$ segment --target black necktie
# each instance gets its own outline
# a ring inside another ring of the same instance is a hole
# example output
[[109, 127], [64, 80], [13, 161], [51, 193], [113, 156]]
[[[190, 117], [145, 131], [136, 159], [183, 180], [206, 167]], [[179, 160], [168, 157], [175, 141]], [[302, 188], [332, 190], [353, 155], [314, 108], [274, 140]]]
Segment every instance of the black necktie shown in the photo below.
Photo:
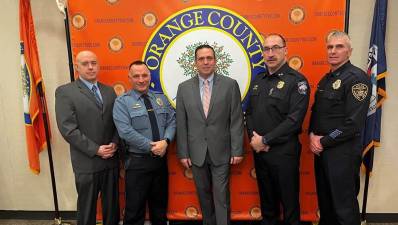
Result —
[[159, 141], [160, 139], [159, 130], [155, 114], [154, 110], [151, 103], [148, 95], [146, 94], [144, 94], [140, 96], [144, 99], [144, 103], [146, 107], [150, 121], [151, 126], [152, 134], [153, 141]]
[[102, 107], [103, 102], [102, 101], [100, 97], [97, 92], [97, 88], [98, 89], [96, 85], [93, 85], [91, 90], [93, 93], [99, 106]]

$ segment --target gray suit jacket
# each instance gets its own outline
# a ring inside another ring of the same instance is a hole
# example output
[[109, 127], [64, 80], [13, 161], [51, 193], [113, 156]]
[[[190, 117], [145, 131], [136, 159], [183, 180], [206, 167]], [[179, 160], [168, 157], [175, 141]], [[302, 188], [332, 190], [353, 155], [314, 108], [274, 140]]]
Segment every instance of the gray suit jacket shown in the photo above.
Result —
[[119, 140], [112, 116], [112, 110], [116, 95], [112, 88], [98, 82], [98, 86], [103, 100], [103, 105], [102, 109], [98, 104], [93, 94], [81, 80], [77, 79], [77, 81], [58, 87], [55, 93], [56, 100], [55, 107], [57, 124], [60, 132], [64, 138], [70, 145], [72, 166], [75, 173], [91, 173], [101, 171], [105, 169], [117, 167], [118, 163], [118, 153], [109, 159], [103, 159], [96, 154], [100, 145], [107, 144], [113, 142], [117, 144]]
[[210, 158], [215, 165], [219, 165], [229, 163], [231, 156], [242, 156], [243, 152], [243, 115], [241, 105], [241, 97], [239, 87], [236, 81], [228, 77], [215, 74], [213, 84], [209, 110], [207, 118], [205, 117], [200, 96], [199, 83], [199, 78], [196, 76], [180, 84], [177, 93], [176, 115], [177, 119], [177, 154], [179, 158], [190, 158], [192, 163], [197, 166], [203, 165], [208, 150]]

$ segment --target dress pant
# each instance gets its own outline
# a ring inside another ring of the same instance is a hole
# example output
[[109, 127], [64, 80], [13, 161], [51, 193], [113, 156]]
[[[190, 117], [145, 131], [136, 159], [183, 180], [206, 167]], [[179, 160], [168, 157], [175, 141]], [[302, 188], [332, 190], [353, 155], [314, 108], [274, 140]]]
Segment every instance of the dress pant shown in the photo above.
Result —
[[162, 157], [153, 157], [148, 154], [143, 155], [128, 153], [127, 155], [125, 181], [126, 209], [125, 207], [124, 225], [143, 225], [145, 221], [146, 210], [147, 202], [148, 204], [150, 221], [152, 225], [167, 225], [168, 189], [168, 173], [167, 160], [166, 156]]
[[[261, 212], [263, 218], [261, 222], [262, 225], [274, 225], [278, 224], [291, 225], [299, 225], [300, 223], [299, 185], [299, 168], [301, 145], [296, 139], [294, 141], [279, 147], [271, 147], [269, 152], [254, 153], [254, 161], [255, 165], [258, 188], [260, 196]], [[281, 221], [281, 208], [283, 213], [283, 217]], [[282, 149], [284, 148], [291, 148], [289, 149]]]
[[195, 184], [200, 204], [203, 217], [203, 225], [230, 225], [230, 196], [229, 183], [230, 163], [215, 166], [211, 161], [211, 159], [207, 153], [205, 161], [203, 165], [199, 167], [199, 166], [192, 165], [192, 171]]
[[119, 222], [119, 191], [118, 186], [119, 180], [119, 171], [117, 167], [112, 169], [108, 169], [94, 173], [75, 173], [75, 184], [78, 195], [77, 204], [77, 225], [96, 225], [96, 217], [97, 201], [99, 194], [101, 198], [103, 223], [105, 225], [117, 225]]
[[315, 168], [317, 194], [320, 213], [320, 220], [319, 225], [360, 225], [360, 219], [359, 207], [357, 197], [360, 185], [359, 180], [359, 176], [361, 160], [361, 154], [360, 139], [358, 137], [353, 141], [349, 141], [332, 148], [328, 148], [321, 152], [320, 156], [315, 156], [314, 162]]

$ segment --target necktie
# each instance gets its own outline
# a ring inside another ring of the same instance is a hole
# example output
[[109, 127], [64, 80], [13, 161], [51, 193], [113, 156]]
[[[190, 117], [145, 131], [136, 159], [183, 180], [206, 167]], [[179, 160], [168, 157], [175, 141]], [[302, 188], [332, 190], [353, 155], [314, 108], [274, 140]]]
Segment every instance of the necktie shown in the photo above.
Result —
[[160, 139], [159, 130], [155, 114], [154, 110], [151, 103], [148, 95], [146, 94], [141, 95], [142, 99], [143, 98], [148, 114], [151, 126], [152, 134], [153, 141], [159, 141]]
[[91, 90], [93, 93], [95, 97], [97, 102], [99, 105], [100, 106], [102, 107], [103, 102], [102, 101], [97, 91], [98, 89], [96, 85], [93, 85]]
[[202, 102], [204, 113], [207, 119], [209, 107], [210, 103], [210, 99], [211, 97], [209, 81], [207, 80], [204, 81], [203, 91]]

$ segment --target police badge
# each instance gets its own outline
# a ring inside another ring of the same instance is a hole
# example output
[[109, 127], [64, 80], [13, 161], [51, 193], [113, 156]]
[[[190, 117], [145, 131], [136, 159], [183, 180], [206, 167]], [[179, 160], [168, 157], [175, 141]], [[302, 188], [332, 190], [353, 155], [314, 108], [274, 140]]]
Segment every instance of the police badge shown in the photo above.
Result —
[[284, 86], [285, 82], [283, 81], [279, 81], [277, 85], [278, 90], [279, 89], [282, 89]]
[[338, 79], [332, 84], [333, 89], [337, 90], [338, 89], [339, 89], [341, 85], [341, 81], [342, 80]]
[[156, 101], [159, 106], [163, 106], [163, 102], [161, 98], [156, 98]]
[[298, 83], [298, 90], [299, 94], [306, 95], [306, 92], [308, 88], [306, 82], [304, 81], [302, 81]]
[[368, 86], [362, 83], [359, 83], [352, 86], [352, 93], [355, 98], [359, 101], [363, 101], [366, 97], [368, 92]]

